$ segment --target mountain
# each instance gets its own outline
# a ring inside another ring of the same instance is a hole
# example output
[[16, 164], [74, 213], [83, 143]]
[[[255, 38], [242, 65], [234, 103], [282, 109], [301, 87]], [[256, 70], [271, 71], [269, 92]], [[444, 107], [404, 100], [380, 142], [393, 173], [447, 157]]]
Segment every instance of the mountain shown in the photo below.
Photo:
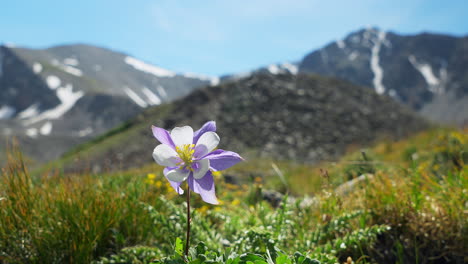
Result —
[[128, 55], [103, 48], [87, 45], [66, 45], [43, 49], [32, 49], [0, 46], [0, 133], [3, 137], [0, 143], [0, 149], [5, 149], [5, 137], [15, 136], [19, 141], [23, 151], [29, 156], [39, 161], [46, 161], [57, 157], [72, 146], [103, 133], [140, 112], [147, 107], [175, 100], [186, 95], [199, 86], [218, 84], [219, 79], [191, 74], [179, 74], [144, 62]]
[[305, 56], [299, 66], [299, 72], [306, 73], [314, 73], [341, 78], [359, 85], [373, 88], [377, 93], [389, 95], [434, 121], [450, 124], [464, 125], [468, 123], [468, 37], [457, 37], [445, 35], [425, 33], [416, 35], [403, 36], [392, 32], [386, 32], [373, 28], [369, 28], [352, 33], [342, 40], [331, 43], [320, 49], [312, 52]]
[[257, 73], [245, 78], [195, 90], [190, 95], [177, 101], [148, 109], [124, 125], [93, 141], [79, 147], [65, 156], [61, 161], [70, 173], [85, 170], [99, 171], [112, 169], [136, 167], [152, 162], [151, 152], [158, 143], [152, 135], [150, 127], [154, 125], [170, 129], [175, 126], [190, 125], [196, 129], [208, 120], [216, 120], [221, 141], [220, 148], [236, 151], [248, 159], [261, 156], [309, 162], [317, 162], [322, 160], [335, 159], [344, 153], [350, 145], [367, 145], [381, 137], [400, 138], [427, 127], [428, 123], [386, 95], [380, 95], [369, 89], [354, 85], [348, 82], [316, 75], [305, 75]]

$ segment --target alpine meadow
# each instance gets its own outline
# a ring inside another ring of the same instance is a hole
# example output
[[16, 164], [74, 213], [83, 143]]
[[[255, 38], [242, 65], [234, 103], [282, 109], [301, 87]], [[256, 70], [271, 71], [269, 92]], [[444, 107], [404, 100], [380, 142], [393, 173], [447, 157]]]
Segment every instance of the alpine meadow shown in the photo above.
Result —
[[224, 1], [85, 1], [74, 2], [44, 0], [28, 3], [6, 2], [0, 21], [0, 230], [0, 263], [149, 264], [407, 264], [468, 264], [468, 38], [464, 11], [468, 6], [462, 1], [356, 1], [257, 0], [244, 3]]

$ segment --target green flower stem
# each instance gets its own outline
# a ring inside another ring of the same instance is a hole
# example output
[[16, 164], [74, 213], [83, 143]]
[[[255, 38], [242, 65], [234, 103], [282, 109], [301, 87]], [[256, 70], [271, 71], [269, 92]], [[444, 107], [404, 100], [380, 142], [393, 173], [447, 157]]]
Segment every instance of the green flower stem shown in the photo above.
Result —
[[187, 183], [186, 201], [187, 203], [187, 227], [186, 240], [185, 255], [187, 262], [188, 260], [188, 253], [189, 249], [190, 233], [191, 222], [190, 207], [190, 190]]

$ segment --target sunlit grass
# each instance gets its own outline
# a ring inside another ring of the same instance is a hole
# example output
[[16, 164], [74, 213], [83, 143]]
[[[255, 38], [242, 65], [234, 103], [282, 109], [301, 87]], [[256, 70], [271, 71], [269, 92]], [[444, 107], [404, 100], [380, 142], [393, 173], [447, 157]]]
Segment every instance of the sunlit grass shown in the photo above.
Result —
[[[273, 248], [279, 248], [288, 254], [297, 252], [326, 263], [344, 262], [348, 257], [361, 262], [390, 262], [411, 263], [461, 261], [467, 241], [468, 183], [467, 155], [468, 139], [467, 132], [440, 130], [426, 132], [407, 140], [394, 143], [384, 142], [363, 151], [355, 151], [337, 162], [326, 162], [316, 165], [264, 159], [248, 160], [229, 170], [215, 175], [217, 193], [222, 205], [214, 206], [203, 203], [199, 197], [194, 196], [193, 244], [202, 241], [214, 255], [229, 252], [258, 254], [267, 259], [267, 251], [281, 259], [281, 255]], [[50, 171], [42, 177], [31, 177], [19, 153], [11, 152], [8, 166], [3, 169], [0, 181], [0, 260], [7, 263], [85, 263], [105, 257], [109, 259], [124, 259], [123, 263], [130, 263], [137, 259], [159, 259], [174, 255], [175, 239], [184, 237], [185, 209], [183, 197], [176, 194], [165, 180], [160, 166], [151, 165], [127, 171], [105, 174], [62, 175]], [[275, 189], [288, 194], [278, 209], [263, 200], [265, 189]], [[345, 192], [335, 192], [337, 186], [364, 173], [369, 176]], [[237, 184], [225, 183], [224, 178], [229, 176], [239, 180]], [[146, 247], [129, 248], [138, 245]]]

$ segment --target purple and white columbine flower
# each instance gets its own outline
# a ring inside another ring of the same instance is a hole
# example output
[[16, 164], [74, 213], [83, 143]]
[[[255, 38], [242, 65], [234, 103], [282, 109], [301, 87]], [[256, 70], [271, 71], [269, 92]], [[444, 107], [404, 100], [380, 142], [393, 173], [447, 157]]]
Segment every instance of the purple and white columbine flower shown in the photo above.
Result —
[[234, 165], [243, 159], [236, 153], [219, 149], [214, 150], [218, 146], [220, 139], [216, 132], [216, 125], [214, 121], [209, 121], [203, 125], [200, 129], [194, 132], [190, 126], [179, 127], [175, 127], [170, 133], [165, 129], [152, 126], [153, 134], [158, 141], [162, 143], [155, 148], [153, 152], [153, 158], [159, 164], [166, 167], [164, 170], [164, 175], [169, 181], [172, 187], [180, 194], [184, 192], [180, 187], [181, 183], [186, 180], [190, 189], [199, 194], [205, 202], [213, 204], [218, 204], [215, 193], [215, 189], [212, 171], [219, 171], [224, 170]]

